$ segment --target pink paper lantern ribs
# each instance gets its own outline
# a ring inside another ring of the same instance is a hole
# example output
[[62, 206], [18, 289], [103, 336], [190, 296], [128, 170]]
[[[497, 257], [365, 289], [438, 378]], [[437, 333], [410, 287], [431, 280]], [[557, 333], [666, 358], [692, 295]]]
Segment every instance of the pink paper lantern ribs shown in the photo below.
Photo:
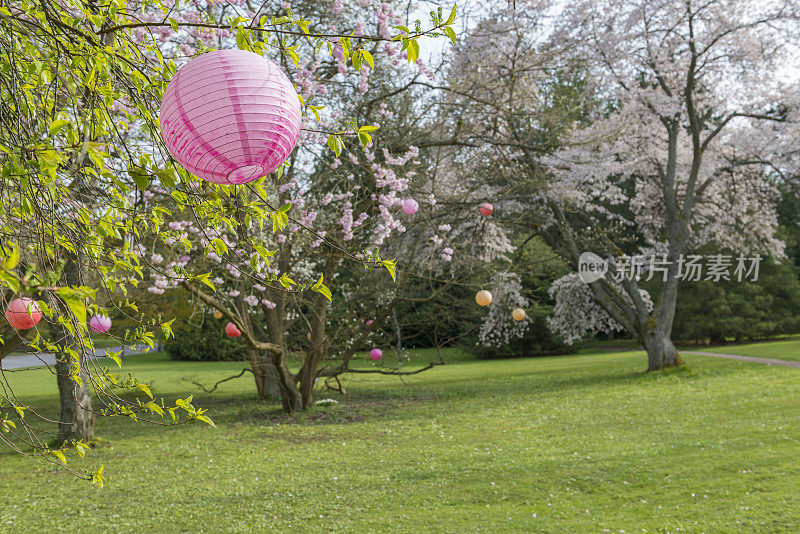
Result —
[[33, 328], [42, 318], [42, 314], [36, 301], [27, 297], [22, 297], [11, 301], [5, 313], [6, 318], [11, 327], [17, 330], [25, 330]]
[[200, 55], [179, 69], [168, 85], [161, 102], [160, 123], [162, 136], [170, 153], [186, 170], [207, 181], [222, 184], [241, 184], [255, 180], [277, 169], [291, 153], [297, 142], [301, 126], [301, 108], [297, 94], [288, 78], [275, 63], [255, 53], [239, 50], [220, 50]]

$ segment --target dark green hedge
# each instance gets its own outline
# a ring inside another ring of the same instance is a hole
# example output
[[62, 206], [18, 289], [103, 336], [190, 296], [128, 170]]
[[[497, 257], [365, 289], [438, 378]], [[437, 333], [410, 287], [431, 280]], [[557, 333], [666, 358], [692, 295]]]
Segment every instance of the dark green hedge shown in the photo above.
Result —
[[201, 325], [194, 325], [186, 323], [174, 329], [175, 336], [165, 343], [165, 349], [169, 357], [174, 360], [191, 361], [222, 361], [247, 360], [247, 355], [242, 338], [232, 338], [226, 335], [224, 329], [226, 321], [214, 319], [207, 315]]

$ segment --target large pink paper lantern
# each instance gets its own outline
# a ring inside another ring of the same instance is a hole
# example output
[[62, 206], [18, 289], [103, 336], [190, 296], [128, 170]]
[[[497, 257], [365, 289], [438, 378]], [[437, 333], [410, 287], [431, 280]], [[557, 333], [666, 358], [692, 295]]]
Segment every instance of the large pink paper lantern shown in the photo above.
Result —
[[381, 350], [377, 348], [373, 348], [369, 353], [369, 357], [374, 361], [380, 360], [382, 357], [382, 352]]
[[32, 328], [41, 321], [42, 314], [38, 305], [35, 300], [27, 297], [13, 299], [9, 304], [8, 308], [4, 314], [10, 326], [17, 330], [26, 330]]
[[90, 328], [96, 332], [105, 334], [110, 330], [112, 323], [110, 318], [106, 316], [102, 315], [96, 315], [91, 318], [89, 324]]
[[297, 94], [288, 78], [275, 63], [255, 53], [239, 50], [220, 50], [200, 55], [179, 69], [168, 85], [161, 102], [160, 123], [162, 136], [171, 155], [188, 171], [207, 181], [222, 184], [241, 184], [260, 178], [278, 168], [290, 154], [297, 142], [301, 125], [301, 109]]
[[417, 201], [412, 198], [408, 198], [403, 201], [402, 208], [404, 213], [408, 215], [412, 215], [416, 213], [419, 207]]
[[241, 336], [241, 332], [235, 324], [231, 322], [228, 322], [225, 327], [225, 330], [226, 334], [230, 336], [235, 338]]

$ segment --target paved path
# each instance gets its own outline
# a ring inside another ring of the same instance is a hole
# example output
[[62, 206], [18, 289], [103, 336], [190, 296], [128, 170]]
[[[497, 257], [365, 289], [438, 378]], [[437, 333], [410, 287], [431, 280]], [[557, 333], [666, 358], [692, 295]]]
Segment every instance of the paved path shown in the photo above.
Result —
[[719, 357], [757, 363], [780, 366], [800, 368], [800, 362], [790, 361], [768, 358], [763, 358], [746, 356], [720, 353], [689, 351], [678, 351], [682, 354], [690, 354], [706, 356]]
[[[40, 367], [54, 365], [56, 360], [54, 355], [47, 353], [41, 353], [39, 354], [12, 354], [0, 360], [0, 368], [7, 370], [35, 367]], [[115, 352], [122, 350], [123, 346], [116, 346], [100, 349], [96, 349], [91, 357], [96, 359], [105, 357], [106, 351]], [[122, 357], [137, 354], [141, 354], [150, 352], [150, 348], [145, 346], [143, 350], [139, 350], [126, 348]]]
[[[678, 350], [679, 354], [685, 354], [707, 356], [717, 357], [770, 365], [789, 367], [800, 368], [800, 361], [791, 361], [769, 358], [763, 358], [746, 356], [723, 353], [717, 353], [696, 351], [684, 350]], [[641, 348], [630, 348], [607, 346], [598, 346], [597, 348], [606, 350], [625, 351], [641, 351]]]

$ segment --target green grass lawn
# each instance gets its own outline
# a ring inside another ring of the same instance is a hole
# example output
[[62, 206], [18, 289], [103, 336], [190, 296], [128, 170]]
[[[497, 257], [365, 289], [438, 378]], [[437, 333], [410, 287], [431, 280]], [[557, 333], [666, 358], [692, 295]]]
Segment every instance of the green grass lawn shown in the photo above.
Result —
[[[660, 374], [642, 373], [646, 360], [641, 352], [580, 354], [571, 356], [495, 361], [474, 361], [453, 351], [443, 357], [452, 363], [406, 379], [356, 374], [346, 380], [347, 396], [319, 391], [318, 398], [336, 398], [340, 403], [290, 417], [253, 397], [250, 377], [228, 382], [212, 395], [200, 393], [183, 379], [213, 382], [241, 369], [242, 363], [175, 363], [158, 354], [131, 358], [124, 368], [152, 381], [155, 393], [169, 397], [194, 393], [197, 405], [209, 408], [218, 428], [201, 425], [161, 428], [120, 419], [99, 419], [98, 434], [111, 442], [82, 461], [70, 458], [72, 464], [89, 468], [104, 463], [109, 481], [105, 489], [75, 480], [57, 468], [38, 466], [8, 452], [0, 452], [0, 531], [17, 532], [296, 532], [797, 532], [800, 528], [800, 419], [798, 413], [800, 370], [687, 355], [688, 368]], [[19, 392], [47, 413], [54, 413], [55, 380], [44, 369], [13, 375]]]

